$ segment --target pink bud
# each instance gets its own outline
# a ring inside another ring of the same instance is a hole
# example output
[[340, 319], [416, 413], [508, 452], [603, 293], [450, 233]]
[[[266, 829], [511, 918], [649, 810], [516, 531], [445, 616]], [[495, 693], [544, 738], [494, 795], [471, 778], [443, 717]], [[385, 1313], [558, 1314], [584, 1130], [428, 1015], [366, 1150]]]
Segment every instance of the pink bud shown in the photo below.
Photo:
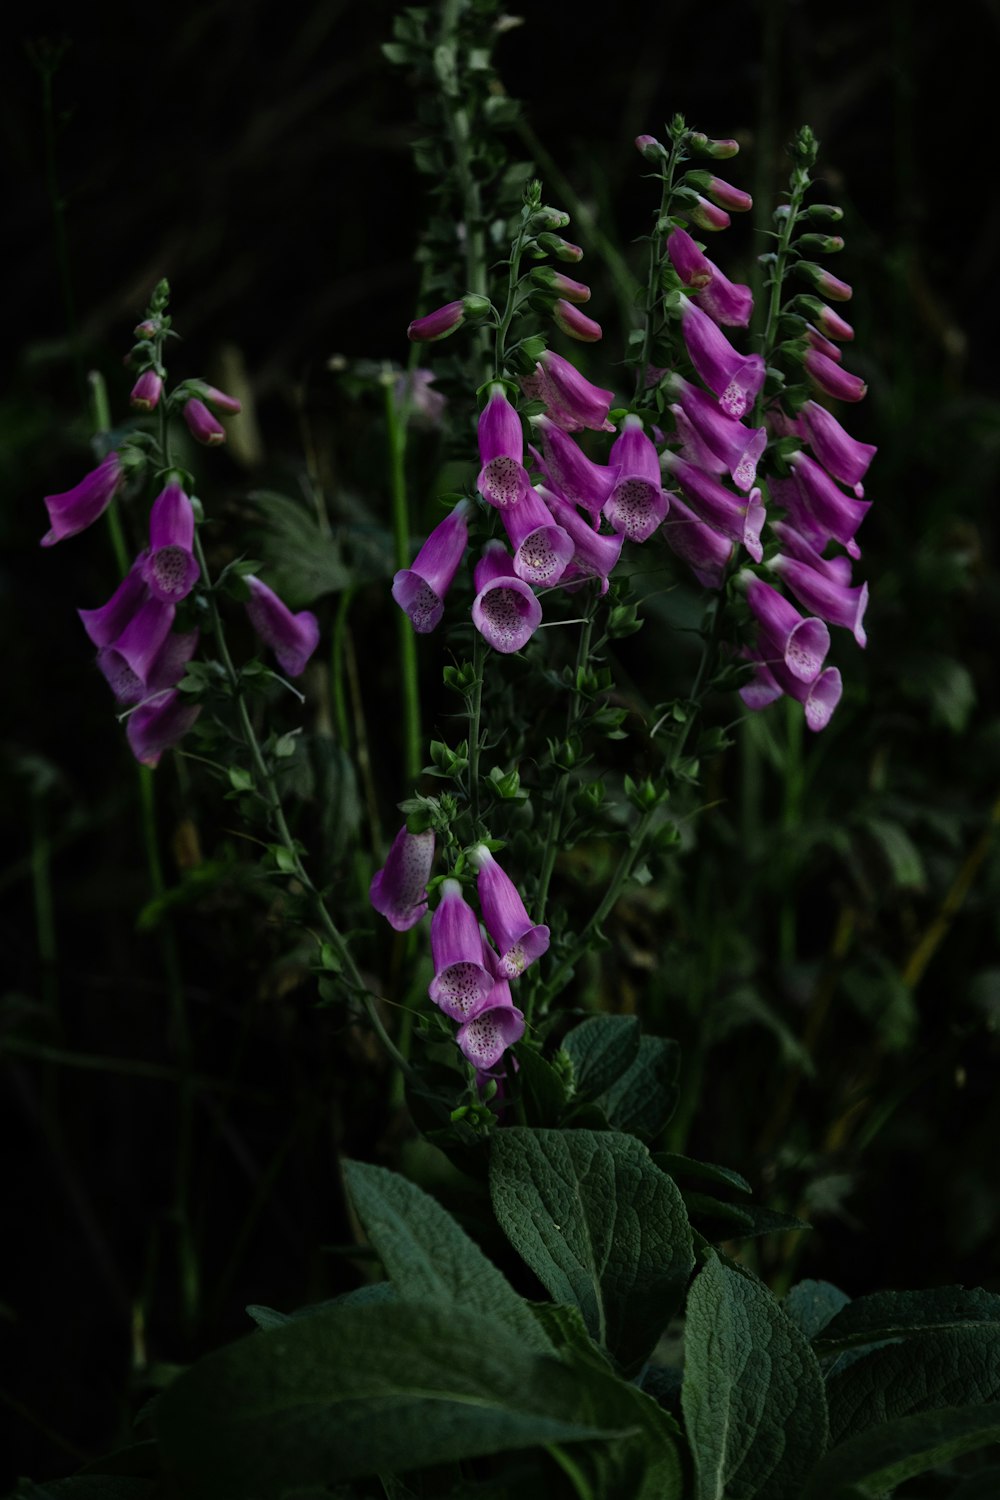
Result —
[[226, 441], [225, 430], [200, 399], [195, 397], [189, 399], [183, 406], [183, 417], [192, 436], [199, 442], [207, 446], [219, 446]]
[[130, 404], [134, 409], [149, 412], [156, 408], [162, 394], [163, 382], [159, 375], [154, 371], [150, 369], [143, 372], [136, 381], [130, 394]]
[[430, 342], [444, 338], [456, 331], [465, 319], [465, 308], [462, 300], [456, 300], [445, 305], [422, 317], [411, 322], [408, 327], [407, 336], [411, 341]]
[[737, 212], [749, 211], [753, 207], [752, 196], [708, 172], [694, 171], [686, 174], [685, 181], [707, 196], [710, 200], [721, 208]]
[[559, 298], [552, 307], [552, 316], [558, 327], [569, 336], [579, 341], [592, 342], [600, 340], [603, 336], [600, 325], [580, 312], [578, 308], [563, 298]]

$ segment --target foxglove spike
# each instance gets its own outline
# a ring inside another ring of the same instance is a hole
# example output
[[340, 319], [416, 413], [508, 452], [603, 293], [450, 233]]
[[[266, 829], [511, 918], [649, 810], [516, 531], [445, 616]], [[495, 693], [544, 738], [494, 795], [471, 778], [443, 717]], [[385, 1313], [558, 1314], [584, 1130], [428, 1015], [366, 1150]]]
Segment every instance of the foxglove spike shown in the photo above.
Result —
[[506, 978], [516, 978], [549, 948], [549, 927], [542, 925], [533, 925], [513, 883], [496, 862], [487, 846], [480, 844], [472, 851], [471, 858], [478, 871], [478, 888], [480, 904], [487, 930], [498, 949], [500, 971]]
[[93, 470], [78, 484], [68, 491], [43, 497], [50, 519], [50, 529], [41, 540], [41, 545], [47, 547], [81, 532], [94, 523], [105, 511], [121, 485], [123, 478], [121, 462], [117, 453], [110, 453], [97, 468]]
[[308, 611], [293, 613], [273, 591], [259, 579], [249, 575], [245, 580], [251, 592], [246, 608], [251, 625], [260, 639], [274, 654], [283, 672], [294, 678], [302, 673], [319, 640], [319, 625], [315, 615]]
[[399, 932], [409, 930], [422, 919], [428, 908], [427, 884], [434, 858], [435, 836], [432, 830], [412, 835], [404, 825], [396, 835], [383, 868], [376, 873], [371, 882], [369, 895], [372, 906]]
[[135, 758], [143, 764], [153, 768], [157, 766], [164, 751], [176, 745], [191, 728], [201, 712], [201, 705], [188, 703], [178, 691], [172, 691], [159, 695], [136, 708], [129, 716], [126, 731], [129, 744]]
[[804, 682], [812, 682], [822, 669], [830, 644], [829, 631], [821, 619], [803, 618], [795, 608], [767, 583], [753, 577], [747, 586], [747, 600], [766, 641], [775, 648], [791, 675]]
[[474, 585], [477, 591], [472, 608], [473, 623], [490, 646], [504, 655], [520, 651], [541, 623], [542, 615], [541, 606], [529, 586], [514, 574], [512, 562], [501, 542], [494, 540], [487, 543], [474, 574]]
[[698, 374], [719, 398], [722, 409], [728, 416], [738, 419], [751, 407], [764, 382], [766, 365], [760, 355], [741, 356], [709, 316], [687, 298], [682, 298], [682, 334], [690, 357]]
[[409, 617], [416, 633], [429, 633], [440, 623], [444, 609], [444, 599], [453, 581], [468, 543], [468, 526], [466, 517], [472, 505], [468, 500], [460, 500], [449, 514], [438, 524], [416, 556], [411, 568], [398, 571], [393, 578], [392, 596]]
[[619, 476], [611, 493], [603, 508], [603, 513], [613, 529], [637, 543], [645, 542], [656, 530], [666, 517], [669, 502], [663, 491], [660, 467], [655, 446], [646, 434], [640, 417], [631, 414], [625, 417], [620, 434], [612, 446], [609, 457], [609, 466], [618, 466]]
[[150, 549], [142, 566], [142, 578], [152, 594], [165, 602], [177, 603], [187, 597], [200, 575], [200, 569], [192, 551], [195, 523], [192, 503], [177, 482], [167, 485], [154, 503], [150, 516]]
[[449, 878], [442, 883], [440, 901], [433, 915], [431, 926], [431, 944], [435, 973], [429, 988], [430, 997], [450, 1018], [463, 1022], [469, 1020], [483, 1008], [494, 986], [494, 977], [483, 965], [483, 946], [475, 913], [465, 900], [460, 882]]

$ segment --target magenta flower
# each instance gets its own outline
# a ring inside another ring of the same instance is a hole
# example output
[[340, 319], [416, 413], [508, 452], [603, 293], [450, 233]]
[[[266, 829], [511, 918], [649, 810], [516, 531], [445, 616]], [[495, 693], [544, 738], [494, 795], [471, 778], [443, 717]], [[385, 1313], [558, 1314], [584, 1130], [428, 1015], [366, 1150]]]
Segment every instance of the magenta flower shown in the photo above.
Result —
[[829, 632], [822, 620], [802, 617], [794, 607], [767, 583], [753, 577], [747, 586], [747, 600], [767, 644], [775, 649], [791, 675], [804, 682], [812, 682], [822, 669], [830, 644]]
[[225, 429], [200, 398], [192, 397], [183, 404], [182, 413], [186, 424], [192, 436], [200, 443], [207, 446], [219, 446], [226, 442]]
[[862, 443], [851, 437], [831, 413], [814, 401], [808, 401], [801, 411], [801, 418], [807, 440], [817, 459], [834, 478], [854, 487], [860, 498], [861, 493], [860, 484], [877, 450], [874, 445]]
[[247, 615], [255, 632], [261, 640], [274, 654], [283, 672], [293, 677], [301, 674], [319, 641], [319, 625], [315, 615], [308, 611], [293, 613], [271, 589], [254, 575], [246, 578], [251, 596], [246, 605]]
[[570, 362], [553, 351], [545, 350], [542, 355], [534, 373], [520, 382], [528, 398], [544, 401], [550, 419], [566, 432], [584, 429], [613, 431], [614, 427], [607, 418], [615, 392], [597, 387], [583, 377]]
[[809, 684], [794, 677], [779, 660], [763, 660], [760, 656], [751, 655], [755, 670], [754, 680], [740, 689], [740, 696], [746, 706], [752, 710], [762, 709], [785, 694], [802, 703], [807, 726], [815, 733], [826, 727], [842, 695], [842, 682], [840, 672], [835, 668], [826, 668]]
[[371, 903], [375, 910], [385, 917], [396, 931], [406, 931], [418, 923], [427, 911], [428, 901], [426, 886], [434, 859], [435, 837], [432, 830], [411, 835], [404, 824], [395, 837], [384, 866], [372, 878], [369, 894]]
[[142, 567], [143, 580], [154, 596], [166, 602], [177, 603], [187, 597], [200, 575], [200, 570], [192, 551], [195, 523], [192, 503], [176, 481], [168, 484], [153, 504], [150, 516], [150, 550], [145, 556]]
[[552, 316], [558, 327], [571, 338], [584, 342], [597, 342], [604, 336], [599, 324], [585, 315], [572, 303], [564, 298], [559, 298], [552, 307]]
[[129, 716], [126, 732], [129, 744], [136, 759], [147, 766], [156, 767], [164, 750], [173, 747], [189, 731], [201, 712], [201, 705], [187, 703], [179, 692], [171, 691], [158, 695], [135, 709]]
[[828, 338], [842, 342], [849, 342], [854, 340], [854, 328], [834, 310], [821, 303], [817, 303], [814, 315], [819, 332]]
[[122, 654], [114, 646], [102, 647], [97, 654], [97, 665], [119, 703], [136, 704], [176, 686], [198, 646], [199, 632], [195, 630], [187, 633], [169, 633], [147, 668], [145, 683], [136, 673]]
[[526, 582], [540, 586], [555, 585], [573, 556], [574, 547], [569, 535], [556, 522], [533, 488], [529, 487], [518, 503], [501, 511], [501, 516], [514, 551], [513, 565], [516, 574]]
[[474, 571], [474, 585], [477, 592], [472, 608], [473, 623], [490, 646], [505, 655], [521, 650], [541, 623], [542, 615], [541, 606], [528, 584], [514, 574], [512, 562], [501, 542], [493, 540], [486, 543], [482, 557]]
[[832, 300], [844, 302], [851, 300], [853, 293], [851, 286], [837, 278], [819, 263], [804, 260], [796, 263], [794, 270], [817, 291]]
[[867, 387], [861, 378], [847, 371], [840, 365], [821, 353], [810, 348], [806, 353], [803, 362], [807, 375], [823, 391], [836, 399], [852, 402], [860, 402], [867, 393]]
[[481, 1073], [496, 1066], [507, 1049], [522, 1038], [525, 1028], [525, 1020], [522, 1012], [513, 1005], [509, 983], [503, 978], [497, 980], [485, 1005], [459, 1028], [456, 1039], [463, 1056]]
[[683, 210], [694, 225], [708, 232], [719, 232], [729, 227], [731, 223], [729, 213], [700, 194], [693, 193], [694, 201], [690, 203], [685, 202]]
[[572, 539], [574, 550], [570, 562], [560, 581], [565, 586], [572, 580], [595, 577], [601, 579], [601, 594], [607, 593], [609, 576], [619, 561], [625, 535], [618, 533], [607, 535], [595, 531], [566, 499], [555, 491], [539, 486], [537, 490], [555, 520]]
[[678, 496], [672, 496], [669, 516], [662, 528], [661, 534], [675, 554], [687, 563], [702, 586], [713, 589], [720, 588], [725, 580], [726, 569], [734, 553], [733, 543], [691, 511]]
[[701, 292], [712, 280], [716, 269], [700, 249], [695, 241], [685, 230], [677, 228], [667, 238], [667, 252], [676, 273], [685, 286]]
[[444, 338], [458, 329], [465, 320], [465, 303], [460, 299], [449, 303], [410, 323], [407, 330], [407, 336], [411, 341], [430, 342]]
[[646, 434], [640, 417], [631, 414], [626, 416], [609, 456], [609, 466], [618, 466], [619, 474], [614, 487], [603, 508], [604, 515], [614, 530], [625, 534], [630, 540], [641, 543], [649, 538], [666, 517], [669, 502], [663, 491], [659, 459], [654, 445]]
[[745, 212], [752, 209], [753, 203], [751, 195], [714, 175], [704, 171], [697, 170], [688, 172], [685, 180], [721, 207], [736, 212]]
[[[816, 461], [800, 450], [791, 456], [790, 462], [805, 508], [815, 527], [824, 538], [839, 541], [853, 558], [861, 555], [854, 537], [872, 503], [844, 493]], [[787, 506], [794, 522], [799, 518], [798, 508], [793, 504]]]
[[672, 392], [678, 395], [680, 404], [698, 434], [716, 456], [722, 460], [738, 488], [746, 492], [752, 488], [756, 478], [757, 462], [765, 450], [768, 435], [765, 428], [749, 429], [740, 422], [726, 415], [711, 397], [679, 376], [673, 376], [670, 383]]
[[806, 342], [809, 348], [825, 356], [838, 365], [842, 362], [842, 352], [838, 345], [832, 342], [821, 333], [816, 327], [809, 325], [806, 330]]
[[141, 573], [147, 554], [143, 552], [137, 557], [130, 570], [106, 604], [94, 610], [77, 610], [91, 643], [100, 648], [111, 646], [120, 636], [147, 596], [147, 590]]
[[410, 569], [402, 569], [395, 574], [392, 586], [392, 596], [409, 617], [416, 633], [429, 633], [440, 623], [444, 609], [444, 599], [453, 581], [468, 543], [468, 526], [466, 518], [472, 503], [463, 498], [435, 528], [419, 551]]
[[477, 480], [477, 488], [486, 501], [501, 510], [518, 503], [531, 487], [523, 462], [524, 438], [520, 419], [510, 402], [502, 385], [498, 383], [491, 386], [489, 397], [478, 421], [478, 442], [482, 467]]
[[242, 410], [241, 402], [236, 398], [214, 387], [203, 382], [197, 382], [197, 389], [201, 399], [213, 409], [228, 414], [239, 414]]
[[531, 448], [532, 455], [551, 486], [574, 504], [579, 505], [591, 515], [595, 529], [599, 525], [601, 513], [618, 479], [618, 468], [598, 464], [587, 458], [569, 435], [551, 419], [541, 415], [532, 419], [532, 424], [541, 436], [542, 454]]
[[480, 844], [472, 851], [471, 858], [478, 871], [478, 889], [480, 904], [487, 930], [499, 950], [499, 973], [508, 978], [516, 978], [548, 949], [550, 937], [548, 926], [532, 924], [514, 884], [496, 862], [486, 845]]
[[68, 491], [44, 497], [50, 520], [50, 529], [41, 540], [41, 545], [47, 547], [85, 530], [103, 514], [123, 482], [123, 472], [118, 453], [111, 453], [75, 487]]
[[681, 456], [707, 473], [715, 475], [721, 475], [729, 471], [724, 459], [720, 458], [709, 446], [689, 418], [680, 404], [674, 402], [669, 409], [674, 418], [676, 434], [681, 444]]
[[583, 304], [591, 299], [591, 289], [585, 284], [581, 283], [550, 267], [535, 267], [530, 274], [532, 282], [543, 289], [555, 292], [570, 303]]
[[150, 369], [143, 372], [135, 382], [129, 397], [130, 404], [134, 409], [146, 412], [154, 410], [162, 396], [163, 382], [160, 376], [154, 370]]
[[433, 915], [431, 926], [431, 946], [435, 972], [429, 988], [430, 998], [452, 1019], [463, 1022], [477, 1014], [484, 1006], [494, 986], [494, 976], [483, 964], [483, 944], [476, 915], [465, 899], [459, 880], [447, 879], [442, 884], [440, 901]]
[[865, 648], [867, 641], [863, 623], [869, 595], [867, 582], [853, 588], [823, 568], [818, 568], [805, 561], [779, 554], [770, 565], [803, 606], [830, 623], [850, 630], [859, 646]]
[[434, 371], [418, 367], [415, 371], [402, 373], [397, 379], [394, 386], [394, 397], [397, 406], [401, 409], [405, 406], [408, 419], [425, 428], [440, 428], [448, 401], [444, 394], [432, 388], [436, 376]]
[[151, 670], [171, 630], [176, 612], [174, 605], [150, 596], [142, 602], [121, 633], [111, 644], [117, 654], [143, 685], [148, 685]]
[[709, 475], [668, 450], [660, 455], [661, 466], [674, 475], [688, 499], [696, 516], [731, 540], [744, 545], [754, 562], [762, 562], [763, 554], [760, 536], [766, 514], [759, 489], [753, 489], [745, 501], [733, 495]]
[[708, 284], [694, 293], [694, 298], [699, 306], [718, 324], [737, 327], [747, 327], [753, 310], [753, 294], [748, 286], [730, 281], [712, 261], [706, 259], [706, 264], [711, 268], [712, 276]]
[[740, 356], [710, 316], [686, 297], [682, 301], [682, 334], [690, 357], [698, 374], [718, 397], [723, 411], [730, 417], [741, 418], [752, 405], [764, 382], [766, 368], [760, 355]]

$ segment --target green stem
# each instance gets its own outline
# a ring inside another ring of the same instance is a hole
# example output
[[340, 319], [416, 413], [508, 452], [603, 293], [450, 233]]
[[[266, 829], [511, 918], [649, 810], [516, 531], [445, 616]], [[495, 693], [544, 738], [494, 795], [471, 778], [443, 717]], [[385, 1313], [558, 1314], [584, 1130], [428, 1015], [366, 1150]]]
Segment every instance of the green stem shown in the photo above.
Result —
[[[389, 473], [396, 566], [399, 570], [408, 567], [410, 562], [410, 523], [405, 468], [408, 398], [404, 398], [403, 410], [397, 402], [393, 382], [387, 379], [384, 388], [385, 414], [389, 453]], [[422, 740], [416, 643], [413, 629], [405, 612], [397, 610], [397, 633], [403, 701], [404, 779], [414, 784], [422, 768]]]
[[344, 589], [340, 595], [335, 613], [332, 634], [330, 675], [332, 703], [339, 742], [343, 751], [349, 753], [351, 740], [348, 708], [345, 687], [345, 648], [347, 620], [355, 589], [349, 587]]
[[791, 699], [786, 699], [786, 753], [783, 782], [784, 792], [782, 815], [782, 855], [786, 873], [782, 882], [783, 897], [779, 921], [779, 952], [782, 964], [788, 967], [795, 959], [797, 914], [795, 871], [796, 858], [794, 837], [800, 821], [804, 782], [803, 743], [803, 716], [800, 705]]
[[[549, 887], [557, 856], [566, 804], [568, 799], [570, 777], [567, 771], [562, 777], [549, 824], [544, 855], [534, 905], [538, 923], [543, 923]], [[593, 601], [591, 601], [581, 632], [577, 653], [574, 683], [567, 709], [565, 738], [569, 738], [580, 715], [579, 679], [589, 660], [593, 625]]]
[[475, 636], [473, 660], [475, 679], [470, 693], [469, 714], [469, 797], [475, 834], [478, 838], [480, 817], [479, 772], [481, 741], [482, 692], [486, 650], [483, 636], [477, 631]]
[[658, 226], [668, 214], [673, 187], [673, 179], [681, 149], [679, 140], [673, 140], [666, 170], [662, 179], [661, 200], [653, 233], [650, 238], [649, 269], [647, 281], [643, 326], [644, 334], [641, 352], [636, 367], [636, 380], [634, 400], [637, 405], [646, 387], [646, 371], [651, 361], [652, 346], [655, 336], [654, 319], [656, 308], [662, 298], [661, 271], [666, 253], [666, 236], [661, 233]]

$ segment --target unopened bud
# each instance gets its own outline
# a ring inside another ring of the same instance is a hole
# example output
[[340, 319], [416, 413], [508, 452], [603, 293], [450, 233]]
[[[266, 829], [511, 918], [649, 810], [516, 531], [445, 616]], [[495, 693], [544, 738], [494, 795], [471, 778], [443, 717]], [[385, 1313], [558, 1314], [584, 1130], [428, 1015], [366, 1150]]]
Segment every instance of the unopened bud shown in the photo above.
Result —
[[811, 204], [806, 211], [810, 220], [817, 222], [838, 223], [844, 218], [843, 210], [838, 206], [830, 204]]
[[559, 231], [568, 227], [570, 220], [570, 214], [551, 207], [543, 205], [532, 214], [528, 226], [533, 230], [542, 230]]
[[829, 338], [844, 342], [854, 340], [854, 330], [841, 316], [817, 298], [806, 295], [798, 295], [789, 306], [788, 311], [802, 314], [816, 324], [822, 334]]
[[154, 370], [150, 369], [143, 372], [136, 381], [130, 394], [130, 405], [136, 410], [148, 412], [154, 410], [160, 399], [163, 389], [163, 383], [161, 378]]
[[704, 195], [721, 208], [738, 212], [749, 211], [753, 205], [752, 196], [707, 171], [695, 170], [685, 174], [684, 181]]
[[558, 235], [545, 231], [537, 236], [537, 243], [539, 247], [548, 253], [555, 255], [560, 261], [576, 263], [582, 259], [584, 253], [582, 248], [567, 241]]
[[665, 161], [669, 155], [666, 149], [653, 135], [643, 134], [635, 137], [635, 146], [647, 161], [654, 162]]
[[849, 284], [838, 279], [818, 263], [809, 261], [798, 261], [794, 268], [796, 273], [817, 291], [834, 301], [848, 301], [852, 298], [853, 292]]
[[728, 159], [737, 155], [740, 149], [738, 143], [732, 139], [713, 139], [700, 132], [692, 132], [688, 139], [691, 151], [697, 155], [707, 156], [713, 159], [720, 160]]
[[591, 292], [589, 287], [570, 278], [550, 267], [535, 267], [530, 273], [530, 279], [534, 284], [547, 290], [553, 291], [571, 302], [581, 304], [590, 300]]
[[835, 235], [826, 235], [815, 233], [808, 233], [801, 236], [797, 242], [797, 248], [801, 251], [813, 254], [817, 253], [830, 254], [837, 253], [844, 248], [844, 241], [842, 237]]
[[159, 320], [149, 319], [144, 319], [134, 329], [134, 336], [138, 339], [150, 340], [154, 338], [160, 330], [160, 325]]
[[552, 316], [558, 327], [569, 336], [579, 341], [588, 342], [596, 342], [603, 337], [602, 329], [598, 323], [584, 315], [576, 306], [564, 299], [558, 299], [552, 309]]
[[201, 400], [214, 410], [230, 414], [239, 414], [242, 409], [241, 402], [237, 399], [204, 382], [191, 382]]
[[201, 400], [195, 397], [185, 402], [182, 411], [185, 422], [192, 436], [199, 442], [207, 446], [219, 446], [226, 441], [225, 430]]

